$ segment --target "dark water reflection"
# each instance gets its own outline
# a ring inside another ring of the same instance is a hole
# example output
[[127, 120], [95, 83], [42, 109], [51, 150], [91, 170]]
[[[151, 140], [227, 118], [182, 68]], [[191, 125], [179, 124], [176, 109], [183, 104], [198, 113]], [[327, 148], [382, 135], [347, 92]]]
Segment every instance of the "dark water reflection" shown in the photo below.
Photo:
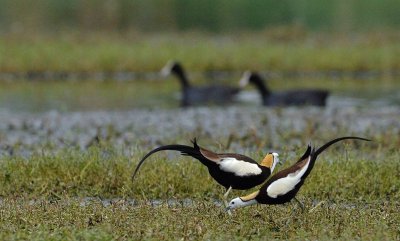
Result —
[[[179, 107], [180, 86], [174, 78], [163, 80], [153, 76], [152, 78], [133, 81], [97, 81], [93, 80], [65, 81], [0, 81], [0, 109], [15, 112], [42, 112], [53, 110], [64, 112], [69, 111], [123, 110], [165, 108], [170, 109]], [[365, 79], [305, 78], [294, 78], [290, 79], [276, 78], [267, 82], [272, 90], [283, 90], [297, 88], [323, 88], [332, 91], [328, 101], [328, 106], [332, 107], [351, 106], [369, 106], [374, 107], [400, 105], [400, 79]], [[239, 95], [236, 102], [231, 104], [238, 106], [260, 106], [260, 97], [254, 88], [246, 87]], [[240, 73], [221, 79], [212, 77], [212, 83], [221, 83], [234, 86], [238, 84]], [[202, 78], [195, 78], [196, 84], [209, 83]]]

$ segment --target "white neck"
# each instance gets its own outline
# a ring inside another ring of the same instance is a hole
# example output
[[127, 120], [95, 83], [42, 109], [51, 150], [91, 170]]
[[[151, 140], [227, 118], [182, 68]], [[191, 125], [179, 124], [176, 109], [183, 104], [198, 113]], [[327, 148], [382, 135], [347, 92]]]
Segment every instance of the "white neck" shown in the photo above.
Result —
[[230, 201], [228, 207], [229, 209], [233, 209], [247, 206], [252, 205], [258, 203], [255, 198], [247, 201], [244, 201], [239, 197], [236, 198]]
[[243, 206], [241, 207], [253, 205], [259, 203], [255, 200], [257, 199], [254, 199], [244, 202], [246, 204]]
[[273, 163], [271, 169], [271, 173], [273, 172], [275, 168], [277, 163], [279, 162], [279, 158], [278, 155], [279, 157], [278, 153], [272, 153], [273, 157], [274, 155]]

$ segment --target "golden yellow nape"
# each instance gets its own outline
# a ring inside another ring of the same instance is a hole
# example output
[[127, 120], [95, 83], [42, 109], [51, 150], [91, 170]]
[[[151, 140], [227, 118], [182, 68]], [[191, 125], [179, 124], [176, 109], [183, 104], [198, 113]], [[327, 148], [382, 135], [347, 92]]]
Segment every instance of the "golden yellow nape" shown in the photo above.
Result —
[[267, 154], [263, 160], [262, 160], [260, 165], [263, 166], [270, 168], [273, 166], [274, 157], [273, 154], [269, 153], [270, 154]]
[[248, 195], [241, 197], [240, 198], [241, 200], [245, 202], [251, 200], [255, 199], [258, 194], [259, 194], [259, 190], [257, 191], [252, 193]]

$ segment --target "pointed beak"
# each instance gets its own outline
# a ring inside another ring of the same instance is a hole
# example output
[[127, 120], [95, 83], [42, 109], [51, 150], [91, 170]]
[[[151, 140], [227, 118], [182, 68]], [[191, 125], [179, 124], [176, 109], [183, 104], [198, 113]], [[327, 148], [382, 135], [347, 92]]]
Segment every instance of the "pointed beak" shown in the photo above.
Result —
[[162, 68], [159, 73], [161, 77], [165, 78], [169, 76], [171, 72], [170, 66], [168, 64]]
[[239, 87], [241, 88], [244, 88], [248, 83], [248, 79], [244, 76], [240, 79], [239, 83]]
[[168, 75], [168, 70], [162, 69], [159, 73], [159, 74], [162, 78], [166, 78]]

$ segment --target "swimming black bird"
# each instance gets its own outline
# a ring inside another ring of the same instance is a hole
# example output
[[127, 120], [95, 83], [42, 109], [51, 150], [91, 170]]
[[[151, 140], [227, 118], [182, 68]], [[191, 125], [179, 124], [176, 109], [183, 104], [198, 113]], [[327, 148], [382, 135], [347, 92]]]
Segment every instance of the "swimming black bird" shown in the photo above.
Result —
[[284, 204], [294, 199], [312, 169], [319, 154], [320, 154], [331, 145], [339, 141], [347, 139], [355, 139], [367, 141], [371, 141], [368, 139], [348, 136], [350, 137], [343, 137], [332, 140], [316, 150], [309, 145], [308, 146], [306, 151], [303, 155], [294, 165], [275, 174], [257, 191], [246, 196], [242, 197], [238, 197], [230, 201], [227, 210], [250, 205], [258, 203], [263, 204], [268, 204], [272, 205], [277, 204]]
[[177, 62], [173, 61], [169, 61], [165, 67], [161, 71], [162, 76], [167, 76], [173, 74], [177, 77], [180, 82], [182, 90], [181, 106], [184, 107], [195, 105], [208, 104], [212, 103], [217, 104], [226, 104], [234, 101], [235, 96], [240, 92], [240, 88], [236, 87], [220, 85], [214, 85], [195, 87], [190, 84], [189, 81], [181, 64]]
[[304, 105], [325, 106], [326, 104], [326, 100], [329, 94], [328, 90], [313, 89], [281, 91], [279, 92], [271, 92], [267, 87], [262, 78], [259, 74], [254, 72], [246, 71], [243, 75], [240, 81], [240, 85], [242, 88], [249, 83], [254, 84], [258, 90], [261, 96], [262, 100], [262, 104], [265, 106], [300, 106]]
[[169, 150], [180, 151], [182, 155], [190, 156], [198, 160], [208, 168], [209, 174], [221, 185], [228, 189], [224, 196], [225, 199], [232, 189], [246, 190], [261, 184], [270, 176], [279, 160], [277, 153], [268, 153], [263, 160], [259, 164], [251, 158], [243, 155], [232, 153], [228, 153], [218, 154], [198, 146], [195, 138], [192, 142], [194, 146], [178, 145], [167, 145], [156, 148], [144, 156], [138, 164], [132, 177], [133, 180], [140, 167], [149, 156], [160, 151]]

